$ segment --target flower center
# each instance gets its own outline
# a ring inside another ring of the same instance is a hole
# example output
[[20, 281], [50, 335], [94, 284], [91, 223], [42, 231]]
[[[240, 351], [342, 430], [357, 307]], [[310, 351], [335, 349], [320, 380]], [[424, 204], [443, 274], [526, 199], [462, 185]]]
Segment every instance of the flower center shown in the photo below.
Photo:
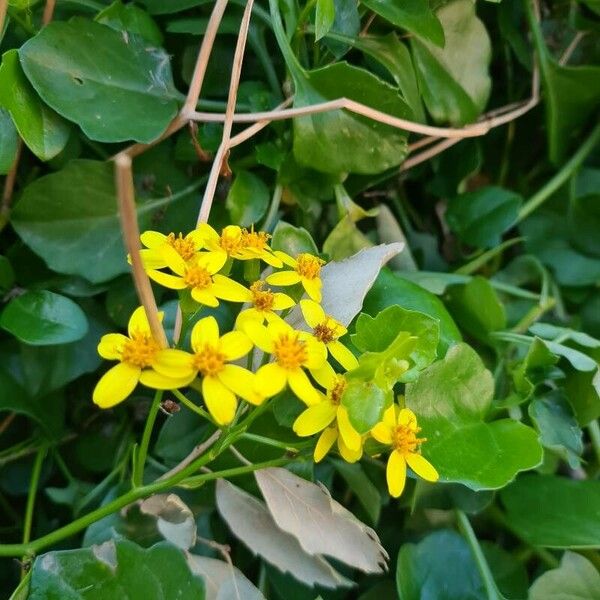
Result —
[[340, 375], [336, 375], [336, 379], [333, 388], [329, 391], [329, 395], [332, 403], [337, 406], [339, 405], [344, 392], [347, 386], [346, 379]]
[[302, 277], [309, 279], [315, 279], [319, 277], [321, 268], [325, 261], [312, 255], [304, 253], [299, 255], [297, 258], [296, 272]]
[[263, 281], [257, 281], [251, 285], [250, 290], [252, 294], [252, 301], [255, 308], [260, 311], [267, 312], [272, 310], [275, 298], [273, 293], [270, 289], [262, 290], [264, 283]]
[[421, 428], [412, 429], [407, 425], [396, 425], [392, 432], [392, 446], [402, 454], [414, 453], [419, 451], [421, 444], [427, 441], [427, 438], [418, 438], [417, 435]]
[[307, 361], [307, 350], [303, 341], [299, 340], [297, 334], [288, 335], [283, 333], [274, 343], [274, 348], [273, 353], [278, 364], [283, 368], [287, 370], [295, 370], [302, 366]]
[[243, 247], [242, 241], [242, 237], [238, 235], [233, 234], [233, 235], [223, 232], [219, 240], [219, 244], [222, 249], [230, 256], [231, 256], [240, 251]]
[[188, 287], [203, 289], [208, 287], [212, 284], [212, 279], [210, 273], [205, 268], [198, 265], [194, 265], [186, 269], [184, 277], [184, 281]]
[[202, 349], [200, 352], [195, 353], [193, 360], [193, 367], [204, 376], [215, 376], [223, 370], [225, 365], [226, 359], [225, 355], [215, 348], [207, 344]]
[[122, 351], [121, 360], [133, 366], [143, 368], [151, 365], [156, 354], [161, 349], [150, 334], [134, 332], [132, 336], [125, 344]]
[[336, 328], [329, 325], [329, 321], [328, 319], [323, 322], [316, 325], [313, 331], [314, 337], [320, 341], [326, 344], [331, 342], [337, 339]]
[[196, 249], [194, 244], [192, 240], [187, 239], [183, 237], [182, 233], [179, 233], [177, 237], [174, 233], [170, 233], [167, 237], [167, 243], [172, 246], [181, 257], [186, 261], [190, 260], [196, 253]]
[[259, 250], [263, 250], [267, 246], [268, 240], [271, 237], [268, 233], [260, 231], [257, 232], [244, 229], [242, 232], [242, 244], [245, 248]]

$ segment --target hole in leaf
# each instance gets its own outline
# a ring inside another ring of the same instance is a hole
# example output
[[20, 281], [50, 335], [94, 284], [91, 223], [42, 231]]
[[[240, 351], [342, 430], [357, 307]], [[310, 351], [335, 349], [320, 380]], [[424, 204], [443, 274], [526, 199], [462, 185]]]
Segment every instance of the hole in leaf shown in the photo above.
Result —
[[77, 76], [73, 76], [73, 79], [75, 83], [79, 85], [83, 85], [84, 84], [84, 80], [81, 78]]

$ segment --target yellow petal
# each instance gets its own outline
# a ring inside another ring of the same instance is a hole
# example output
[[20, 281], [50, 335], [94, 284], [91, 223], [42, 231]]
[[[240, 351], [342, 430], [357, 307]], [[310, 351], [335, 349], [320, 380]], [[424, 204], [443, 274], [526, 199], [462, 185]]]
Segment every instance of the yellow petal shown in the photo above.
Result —
[[166, 243], [167, 237], [165, 234], [155, 231], [149, 230], [142, 233], [140, 237], [141, 243], [147, 248], [151, 249], [155, 249], [160, 247]]
[[326, 347], [323, 343], [318, 341], [311, 335], [301, 335], [300, 338], [306, 343], [307, 359], [305, 363], [306, 367], [312, 370], [321, 368], [325, 364], [327, 357], [327, 351]]
[[200, 352], [205, 345], [209, 344], [213, 346], [217, 345], [219, 341], [219, 328], [218, 323], [212, 315], [199, 320], [194, 326], [191, 333], [191, 346], [195, 352]]
[[407, 408], [402, 408], [398, 414], [398, 424], [407, 426], [414, 431], [417, 427], [417, 421], [416, 416], [413, 411]]
[[165, 349], [158, 352], [152, 363], [152, 367], [158, 372], [167, 377], [176, 378], [183, 378], [196, 375], [196, 371], [192, 366], [193, 356], [187, 352], [177, 349]]
[[223, 369], [218, 375], [219, 380], [234, 393], [252, 404], [257, 405], [261, 404], [266, 396], [259, 394], [256, 388], [256, 378], [254, 374], [240, 366], [228, 364]]
[[[145, 271], [146, 270], [160, 269], [166, 267], [167, 264], [164, 258], [161, 250], [157, 249], [141, 249], [140, 254]], [[128, 256], [128, 263], [131, 264], [131, 261]]]
[[338, 438], [338, 449], [342, 457], [346, 462], [353, 463], [358, 461], [362, 456], [363, 452], [362, 443], [356, 450], [352, 450], [346, 446], [342, 437], [340, 435]]
[[141, 384], [152, 389], [169, 390], [173, 390], [185, 387], [191, 383], [197, 374], [193, 373], [186, 377], [178, 377], [176, 378], [167, 376], [151, 369], [143, 370], [139, 380]]
[[252, 298], [251, 292], [246, 288], [237, 282], [229, 278], [222, 275], [216, 274], [213, 278], [214, 283], [211, 287], [211, 291], [216, 297], [233, 302], [249, 302]]
[[219, 241], [219, 235], [213, 227], [206, 223], [200, 223], [194, 233], [201, 236], [205, 240]]
[[101, 408], [110, 408], [126, 399], [134, 390], [139, 380], [141, 369], [125, 363], [119, 363], [106, 372], [98, 382], [93, 392], [93, 402]]
[[269, 353], [273, 353], [273, 344], [271, 335], [269, 334], [269, 330], [259, 322], [253, 320], [249, 320], [242, 323], [244, 331], [255, 345], [264, 352]]
[[291, 389], [302, 401], [309, 406], [319, 403], [322, 398], [321, 396], [313, 386], [305, 372], [299, 368], [295, 370], [287, 372], [287, 379]]
[[280, 286], [286, 286], [293, 285], [300, 282], [301, 278], [295, 271], [280, 271], [272, 274], [266, 277], [266, 282], [273, 285]]
[[321, 461], [328, 453], [338, 437], [338, 432], [336, 427], [329, 427], [323, 431], [318, 440], [314, 452], [314, 461], [317, 463]]
[[383, 415], [383, 422], [391, 429], [395, 427], [397, 423], [397, 415], [399, 410], [399, 406], [393, 403], [388, 409], [386, 409]]
[[202, 384], [202, 390], [204, 401], [211, 415], [219, 425], [226, 425], [232, 422], [237, 408], [237, 401], [235, 395], [215, 377], [204, 377]]
[[220, 340], [220, 348], [228, 361], [236, 360], [246, 355], [252, 349], [253, 345], [249, 337], [241, 331], [234, 331], [224, 334]]
[[298, 436], [303, 437], [312, 435], [326, 428], [334, 419], [336, 415], [337, 409], [330, 401], [324, 400], [308, 408], [301, 413], [295, 421], [293, 425], [293, 430]]
[[170, 289], [185, 289], [187, 286], [183, 278], [179, 276], [175, 275], [171, 275], [154, 269], [150, 269], [146, 271], [150, 278], [159, 284]]
[[241, 311], [238, 315], [236, 319], [235, 326], [236, 330], [245, 331], [245, 324], [250, 320], [254, 321], [262, 325], [264, 321], [264, 313], [254, 308], [249, 308]]
[[194, 300], [199, 303], [213, 308], [218, 306], [219, 302], [213, 293], [211, 293], [210, 289], [205, 289], [193, 288], [191, 291], [191, 295]]
[[[144, 307], [140, 305], [132, 314], [128, 323], [128, 333], [131, 338], [134, 333], [150, 333], [150, 328]], [[162, 321], [165, 313], [159, 310], [158, 315], [159, 321]]]
[[286, 384], [286, 373], [280, 366], [275, 363], [270, 363], [259, 368], [255, 376], [255, 387], [257, 392], [265, 397], [271, 397], [283, 390]]
[[176, 251], [174, 247], [169, 244], [164, 244], [161, 248], [161, 252], [164, 259], [166, 263], [169, 267], [173, 271], [179, 275], [184, 275], [186, 268], [186, 262], [180, 254]]
[[122, 334], [116, 333], [111, 333], [102, 336], [97, 348], [98, 353], [102, 358], [110, 360], [119, 360], [121, 355], [122, 349], [125, 343], [127, 343], [128, 338]]
[[279, 250], [274, 250], [273, 253], [276, 257], [280, 259], [283, 263], [293, 268], [295, 268], [297, 264], [297, 261], [293, 258], [284, 252]]
[[259, 258], [260, 258], [265, 262], [271, 266], [275, 268], [282, 268], [283, 264], [282, 260], [267, 250], [258, 253]]
[[342, 367], [348, 371], [350, 371], [358, 367], [358, 360], [350, 350], [340, 342], [336, 340], [326, 345], [331, 354]]
[[192, 231], [185, 236], [185, 239], [192, 241], [196, 250], [200, 250], [204, 246], [205, 240], [205, 236], [200, 229], [197, 229]]
[[390, 445], [392, 441], [392, 429], [384, 422], [380, 422], [375, 425], [371, 430], [371, 435], [379, 442], [383, 444]]
[[300, 300], [300, 305], [302, 313], [307, 324], [314, 329], [319, 324], [323, 322], [326, 318], [325, 312], [317, 302], [308, 299]]
[[406, 463], [404, 458], [398, 451], [394, 450], [389, 457], [386, 470], [386, 476], [389, 492], [392, 497], [397, 498], [401, 495], [405, 486], [406, 476]]
[[333, 368], [329, 363], [325, 362], [320, 368], [310, 370], [311, 374], [318, 384], [327, 390], [331, 390], [334, 386], [336, 382], [336, 374]]
[[203, 252], [199, 253], [195, 258], [195, 262], [206, 269], [210, 274], [214, 274], [221, 270], [225, 264], [228, 258], [226, 253], [220, 249], [219, 251]]
[[362, 437], [354, 428], [350, 422], [347, 409], [344, 406], [340, 405], [337, 411], [337, 421], [339, 433], [345, 444], [351, 451], [358, 451], [362, 444]]
[[294, 300], [286, 294], [279, 292], [273, 294], [273, 310], [284, 310], [293, 307], [295, 304]]
[[434, 482], [439, 479], [439, 475], [437, 471], [429, 461], [419, 454], [413, 453], [409, 453], [406, 457], [406, 461], [414, 473], [418, 475], [427, 481]]
[[322, 298], [321, 287], [322, 289], [322, 283], [320, 278], [316, 278], [312, 279], [302, 278], [302, 284], [307, 294], [310, 298], [316, 302], [321, 302]]

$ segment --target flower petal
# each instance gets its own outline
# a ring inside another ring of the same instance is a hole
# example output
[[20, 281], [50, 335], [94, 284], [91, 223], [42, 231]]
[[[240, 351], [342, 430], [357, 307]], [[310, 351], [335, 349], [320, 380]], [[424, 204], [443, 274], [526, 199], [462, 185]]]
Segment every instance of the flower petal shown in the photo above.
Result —
[[306, 323], [313, 329], [319, 324], [325, 321], [326, 317], [325, 313], [321, 306], [315, 301], [308, 299], [300, 300], [300, 307]]
[[358, 360], [348, 348], [340, 342], [336, 340], [326, 345], [331, 354], [342, 367], [348, 371], [350, 371], [358, 367]]
[[406, 478], [406, 463], [404, 458], [398, 451], [394, 450], [389, 457], [386, 470], [386, 476], [389, 492], [392, 497], [397, 498], [401, 495], [405, 486]]
[[216, 274], [213, 278], [214, 283], [211, 287], [211, 291], [216, 297], [233, 302], [249, 302], [252, 298], [251, 292], [241, 284], [229, 278], [222, 275]]
[[282, 260], [267, 250], [258, 253], [259, 258], [261, 258], [265, 262], [271, 266], [275, 268], [282, 268], [283, 264]]
[[301, 278], [295, 271], [281, 271], [272, 274], [266, 277], [266, 282], [272, 285], [279, 286], [286, 286], [293, 285], [300, 282]]
[[128, 340], [128, 338], [122, 334], [118, 333], [110, 333], [102, 336], [97, 348], [98, 353], [102, 358], [110, 360], [119, 360], [120, 358], [123, 346]]
[[309, 406], [319, 403], [322, 399], [322, 397], [313, 386], [305, 372], [299, 368], [292, 371], [288, 371], [287, 375], [287, 379], [291, 389], [302, 401]]
[[228, 361], [236, 360], [248, 354], [253, 346], [251, 339], [243, 331], [231, 331], [222, 336], [220, 340], [220, 348]]
[[125, 363], [119, 363], [106, 372], [98, 382], [93, 392], [93, 402], [101, 408], [110, 408], [126, 399], [134, 390], [139, 380], [141, 369]]
[[147, 273], [150, 278], [151, 279], [164, 287], [177, 290], [181, 289], [185, 289], [187, 286], [183, 278], [177, 275], [173, 275], [169, 274], [156, 270], [152, 269], [148, 269]]
[[202, 252], [195, 257], [195, 262], [206, 269], [210, 274], [214, 274], [221, 270], [227, 261], [228, 257], [226, 252], [219, 250], [220, 251]]
[[200, 235], [205, 241], [211, 240], [212, 241], [219, 241], [219, 235], [213, 227], [206, 223], [200, 223], [194, 232], [196, 235]]
[[255, 388], [258, 393], [265, 397], [271, 397], [283, 390], [286, 384], [286, 373], [280, 366], [275, 363], [269, 363], [259, 368], [255, 376]]
[[139, 380], [141, 384], [152, 389], [167, 390], [173, 390], [185, 387], [191, 383], [196, 378], [196, 372], [186, 377], [178, 377], [176, 378], [167, 376], [152, 369], [143, 370]]
[[427, 481], [434, 482], [439, 479], [439, 475], [437, 471], [429, 461], [419, 454], [413, 453], [409, 453], [406, 457], [406, 461], [414, 473], [418, 475]]
[[[200, 250], [204, 245], [206, 236], [199, 228], [188, 233], [185, 237], [186, 240], [192, 241], [196, 250]], [[215, 231], [215, 235], [217, 235]]]
[[232, 422], [237, 408], [237, 400], [234, 394], [215, 377], [204, 377], [202, 384], [202, 390], [204, 401], [211, 415], [219, 425], [226, 425]]
[[213, 308], [218, 306], [219, 302], [215, 296], [211, 291], [210, 288], [208, 289], [193, 288], [191, 291], [191, 295], [194, 300], [199, 303]]
[[[132, 314], [128, 323], [128, 333], [131, 338], [134, 333], [145, 333], [150, 334], [150, 328], [144, 307], [140, 305]], [[164, 311], [158, 311], [158, 320], [162, 322], [164, 315]]]
[[337, 407], [327, 400], [324, 400], [312, 406], [302, 412], [295, 421], [293, 425], [293, 430], [298, 436], [303, 437], [312, 435], [326, 428], [336, 417]]
[[[140, 254], [144, 268], [145, 270], [154, 269], [159, 269], [163, 268], [167, 266], [167, 264], [160, 249], [141, 249]], [[128, 256], [128, 263], [131, 264], [130, 258]]]
[[325, 362], [320, 368], [316, 369], [311, 369], [310, 372], [313, 377], [317, 382], [321, 386], [327, 390], [331, 390], [334, 386], [336, 382], [336, 374], [333, 368], [329, 363]]
[[380, 422], [375, 425], [371, 430], [371, 434], [373, 438], [379, 442], [386, 445], [390, 445], [392, 442], [392, 429], [384, 422]]
[[322, 298], [321, 287], [322, 289], [322, 282], [320, 278], [316, 278], [312, 279], [302, 278], [302, 284], [307, 294], [310, 298], [316, 302], [321, 302]]
[[167, 237], [165, 234], [155, 231], [150, 230], [143, 232], [140, 236], [140, 240], [143, 245], [147, 248], [151, 249], [155, 249], [160, 247], [166, 243]]
[[391, 429], [395, 427], [397, 423], [397, 417], [399, 409], [398, 404], [393, 404], [384, 411], [383, 417], [383, 422]]
[[324, 343], [318, 341], [311, 335], [302, 336], [302, 335], [299, 337], [304, 340], [306, 345], [307, 357], [305, 364], [306, 367], [312, 370], [321, 368], [325, 364], [327, 357], [327, 349]]
[[257, 321], [253, 320], [247, 320], [242, 323], [243, 330], [257, 347], [264, 352], [269, 353], [273, 353], [273, 345], [272, 338], [268, 329], [263, 325]]
[[193, 367], [193, 356], [187, 352], [177, 349], [165, 349], [158, 352], [152, 363], [152, 367], [159, 373], [167, 377], [176, 378], [183, 378], [196, 375], [196, 371]]
[[411, 430], [415, 431], [417, 427], [417, 421], [416, 416], [413, 411], [407, 408], [402, 408], [398, 414], [398, 424], [408, 426]]
[[357, 452], [362, 445], [362, 436], [355, 430], [350, 421], [347, 409], [344, 406], [340, 405], [337, 411], [337, 423], [340, 436], [346, 446], [352, 451]]
[[338, 437], [338, 432], [336, 427], [329, 427], [323, 431], [318, 440], [314, 452], [314, 461], [317, 463], [321, 461], [328, 453]]
[[209, 344], [213, 346], [217, 345], [219, 341], [219, 328], [218, 323], [213, 315], [200, 319], [194, 326], [191, 333], [191, 346], [195, 352], [200, 352], [205, 345]]
[[172, 271], [179, 275], [184, 275], [186, 268], [186, 262], [181, 255], [177, 252], [173, 246], [167, 243], [161, 247], [161, 251], [164, 259], [166, 263]]
[[256, 375], [241, 366], [228, 364], [224, 366], [223, 370], [218, 374], [218, 378], [223, 384], [237, 395], [252, 404], [257, 405], [261, 404], [264, 400], [265, 396], [258, 393], [256, 383]]
[[295, 301], [291, 297], [286, 294], [279, 292], [273, 293], [273, 307], [272, 305], [273, 310], [284, 310], [292, 307], [295, 305]]
[[357, 462], [362, 456], [363, 452], [362, 443], [356, 450], [352, 450], [346, 446], [342, 437], [340, 435], [338, 438], [338, 449], [342, 457], [346, 462], [351, 463]]

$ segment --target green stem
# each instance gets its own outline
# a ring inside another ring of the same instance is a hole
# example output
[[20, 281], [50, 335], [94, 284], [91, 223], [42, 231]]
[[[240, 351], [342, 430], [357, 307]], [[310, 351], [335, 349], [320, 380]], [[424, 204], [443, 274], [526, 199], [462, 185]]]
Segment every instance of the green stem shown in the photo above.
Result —
[[600, 122], [594, 128], [586, 140], [572, 157], [561, 169], [557, 174], [553, 177], [524, 204], [521, 209], [518, 216], [517, 222], [520, 222], [526, 218], [542, 204], [569, 179], [600, 140]]
[[283, 187], [277, 183], [271, 201], [270, 205], [269, 210], [266, 216], [261, 229], [264, 231], [269, 232], [274, 228], [275, 222], [279, 208], [283, 190]]
[[38, 449], [34, 462], [29, 487], [23, 530], [23, 544], [28, 544], [30, 540], [35, 502], [40, 477], [44, 459], [47, 451], [47, 446], [45, 445]]
[[489, 600], [502, 600], [502, 596], [498, 590], [490, 569], [488, 565], [478, 540], [467, 517], [463, 511], [457, 509], [455, 512], [457, 519], [459, 529], [469, 545], [485, 587], [487, 596]]
[[302, 80], [305, 76], [305, 72], [293, 51], [291, 46], [288, 41], [285, 31], [278, 5], [278, 0], [269, 0], [269, 4], [271, 16], [271, 22], [276, 39], [287, 66], [294, 80]]
[[482, 268], [486, 263], [512, 246], [522, 241], [525, 238], [512, 238], [514, 239], [507, 240], [501, 244], [483, 253], [454, 271], [458, 274], [470, 275]]
[[598, 462], [600, 465], [600, 428], [597, 418], [587, 425], [588, 433]]
[[172, 392], [181, 403], [194, 412], [200, 416], [208, 420], [212, 423], [214, 423], [214, 421], [209, 413], [204, 410], [200, 407], [195, 404], [190, 400], [182, 393], [178, 390], [172, 390]]
[[143, 484], [143, 475], [150, 441], [157, 414], [159, 411], [163, 393], [163, 390], [157, 390], [151, 405], [146, 421], [137, 457], [135, 473], [133, 475], [133, 484], [136, 488]]
[[272, 61], [272, 58], [267, 48], [265, 40], [264, 30], [262, 27], [257, 29], [250, 29], [248, 41], [251, 45], [253, 50], [261, 64], [268, 82], [276, 98], [280, 99], [282, 96], [281, 86]]
[[300, 442], [298, 445], [293, 445], [266, 437], [260, 435], [249, 433], [244, 433], [241, 435], [241, 439], [245, 439], [250, 441], [254, 441], [261, 444], [281, 449], [288, 451], [296, 452], [299, 448], [306, 447], [312, 444], [311, 440], [305, 443]]

